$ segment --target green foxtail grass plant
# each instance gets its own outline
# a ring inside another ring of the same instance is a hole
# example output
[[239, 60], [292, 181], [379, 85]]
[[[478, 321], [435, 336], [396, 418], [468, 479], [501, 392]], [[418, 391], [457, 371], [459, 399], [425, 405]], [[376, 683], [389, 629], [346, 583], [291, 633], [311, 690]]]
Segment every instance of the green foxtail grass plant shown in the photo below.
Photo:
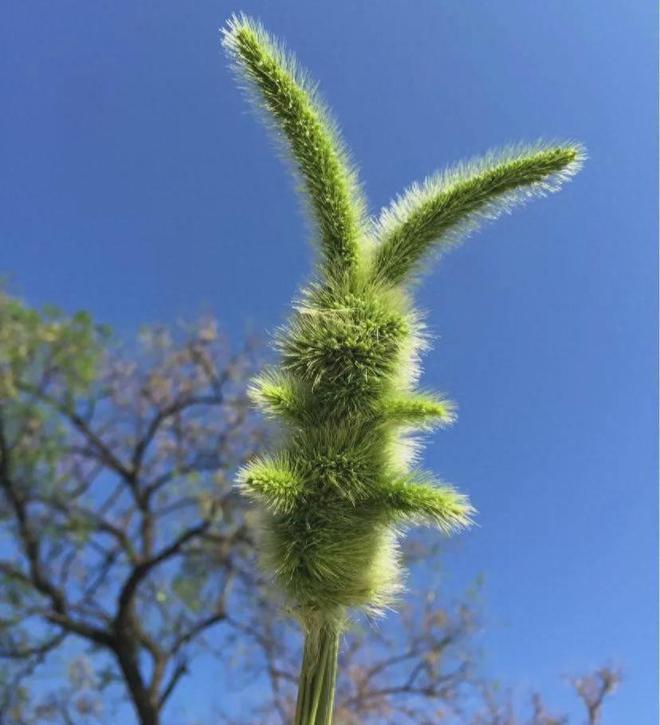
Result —
[[223, 43], [238, 77], [291, 160], [315, 226], [317, 262], [314, 278], [295, 301], [291, 318], [275, 337], [280, 364], [253, 381], [252, 398], [260, 409], [283, 424], [280, 450], [254, 461], [239, 473], [239, 485], [246, 495], [257, 501], [263, 517], [262, 559], [306, 632], [295, 722], [299, 725], [331, 724], [339, 637], [350, 609], [380, 612], [401, 588], [397, 541], [404, 527], [414, 524], [433, 524], [447, 534], [470, 525], [474, 511], [466, 496], [415, 467], [415, 433], [453, 422], [455, 406], [443, 397], [417, 390], [420, 352], [427, 346], [422, 322], [412, 303], [410, 288], [432, 257], [445, 251], [483, 222], [533, 197], [555, 191], [579, 169], [585, 153], [576, 143], [520, 145], [451, 168], [410, 187], [374, 220], [369, 218], [361, 185], [334, 122], [312, 83], [290, 54], [256, 22], [242, 15], [231, 17], [223, 31]]

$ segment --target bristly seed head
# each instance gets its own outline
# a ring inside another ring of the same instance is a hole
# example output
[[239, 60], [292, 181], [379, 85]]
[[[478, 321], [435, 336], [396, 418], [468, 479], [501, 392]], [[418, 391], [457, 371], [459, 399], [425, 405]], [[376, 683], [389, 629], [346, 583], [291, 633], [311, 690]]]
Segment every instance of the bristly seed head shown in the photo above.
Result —
[[222, 41], [238, 75], [292, 160], [316, 227], [319, 260], [314, 283], [304, 291], [288, 324], [276, 336], [280, 367], [256, 378], [249, 393], [259, 409], [282, 422], [285, 435], [279, 454], [255, 460], [238, 474], [241, 490], [261, 503], [264, 514], [263, 560], [304, 621], [340, 621], [346, 608], [383, 609], [400, 588], [397, 540], [402, 526], [423, 523], [435, 525], [447, 534], [470, 525], [474, 511], [466, 497], [414, 467], [409, 433], [453, 423], [456, 406], [444, 398], [413, 391], [418, 377], [417, 360], [425, 342], [418, 313], [412, 307], [408, 290], [432, 253], [444, 251], [486, 219], [492, 219], [527, 199], [554, 191], [579, 170], [585, 155], [579, 143], [518, 146], [453, 168], [412, 187], [371, 223], [366, 218], [366, 206], [355, 170], [319, 93], [291, 56], [254, 21], [244, 16], [233, 16], [224, 28]]

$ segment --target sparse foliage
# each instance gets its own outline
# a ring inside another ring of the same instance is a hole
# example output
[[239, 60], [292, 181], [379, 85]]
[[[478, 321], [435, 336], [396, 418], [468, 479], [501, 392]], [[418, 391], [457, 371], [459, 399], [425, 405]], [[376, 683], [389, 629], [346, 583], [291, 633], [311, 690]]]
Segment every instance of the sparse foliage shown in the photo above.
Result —
[[619, 670], [609, 667], [603, 667], [588, 675], [574, 678], [571, 681], [577, 693], [584, 704], [588, 715], [588, 725], [597, 725], [601, 722], [603, 705], [606, 698], [617, 689], [622, 679], [622, 675]]
[[3, 294], [0, 298], [0, 512], [4, 545], [0, 564], [0, 582], [3, 593], [0, 615], [0, 656], [5, 662], [21, 664], [7, 669], [4, 711], [21, 722], [21, 698], [12, 685], [22, 667], [27, 673], [68, 638], [76, 636], [113, 657], [116, 670], [102, 681], [108, 685], [119, 672], [142, 723], [155, 723], [207, 631], [226, 620], [229, 600], [250, 574], [244, 560], [253, 552], [241, 505], [230, 483], [235, 470], [260, 447], [262, 431], [250, 421], [244, 382], [254, 363], [249, 349], [231, 353], [212, 321], [203, 322], [176, 337], [164, 329], [144, 330], [137, 354], [114, 349], [106, 331], [94, 325], [85, 313], [68, 317], [51, 308], [40, 313]]

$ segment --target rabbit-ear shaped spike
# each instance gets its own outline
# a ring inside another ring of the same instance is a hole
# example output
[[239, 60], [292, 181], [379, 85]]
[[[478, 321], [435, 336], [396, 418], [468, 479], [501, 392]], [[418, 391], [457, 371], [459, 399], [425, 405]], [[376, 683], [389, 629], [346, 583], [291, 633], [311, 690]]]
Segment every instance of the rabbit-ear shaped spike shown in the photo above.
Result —
[[278, 137], [284, 140], [303, 183], [312, 216], [318, 227], [322, 258], [322, 270], [326, 277], [334, 281], [351, 281], [357, 272], [361, 236], [365, 227], [366, 210], [356, 174], [334, 123], [315, 89], [295, 60], [255, 21], [242, 15], [231, 17], [223, 31], [223, 44], [233, 63], [238, 77], [247, 82], [246, 87], [256, 106], [264, 110]]
[[386, 286], [404, 283], [421, 268], [422, 261], [433, 251], [442, 252], [479, 226], [480, 221], [494, 218], [534, 196], [540, 196], [557, 190], [579, 170], [585, 157], [583, 148], [578, 144], [523, 147], [488, 154], [481, 159], [457, 166], [412, 186], [388, 208], [383, 211], [376, 225], [377, 246], [374, 253], [371, 271], [373, 279]]

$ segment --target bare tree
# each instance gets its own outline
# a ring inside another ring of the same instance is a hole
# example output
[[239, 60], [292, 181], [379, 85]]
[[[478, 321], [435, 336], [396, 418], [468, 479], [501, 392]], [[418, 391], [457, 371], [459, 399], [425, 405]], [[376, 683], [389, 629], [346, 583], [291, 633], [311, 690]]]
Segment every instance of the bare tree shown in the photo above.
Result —
[[588, 675], [571, 679], [571, 681], [578, 695], [584, 704], [588, 715], [588, 725], [597, 725], [601, 722], [603, 705], [606, 698], [618, 688], [622, 678], [621, 672], [615, 668], [603, 667]]
[[231, 597], [238, 597], [249, 574], [252, 545], [241, 504], [231, 486], [232, 472], [259, 448], [262, 432], [250, 419], [244, 383], [255, 362], [249, 348], [232, 353], [211, 320], [203, 322], [176, 337], [162, 328], [143, 332], [138, 350], [127, 355], [112, 345], [107, 333], [82, 313], [68, 318], [52, 308], [39, 313], [4, 295], [0, 299], [0, 475], [2, 535], [8, 542], [0, 559], [0, 584], [4, 593], [0, 613], [0, 656], [5, 662], [3, 722], [40, 719], [21, 699], [18, 683], [70, 637], [81, 638], [95, 650], [110, 653], [115, 667], [100, 673], [103, 683], [123, 682], [142, 724], [155, 724], [206, 633], [226, 621]]
[[[507, 689], [502, 691], [491, 683], [484, 683], [481, 687], [481, 703], [477, 711], [469, 721], [470, 725], [569, 725], [570, 719], [565, 715], [554, 715], [549, 712], [540, 693], [533, 693], [530, 698], [527, 715], [520, 714], [515, 707], [511, 690]], [[603, 705], [607, 697], [612, 694], [623, 679], [620, 670], [606, 666], [584, 676], [567, 679], [584, 706], [587, 717], [587, 725], [598, 725], [602, 714]]]

